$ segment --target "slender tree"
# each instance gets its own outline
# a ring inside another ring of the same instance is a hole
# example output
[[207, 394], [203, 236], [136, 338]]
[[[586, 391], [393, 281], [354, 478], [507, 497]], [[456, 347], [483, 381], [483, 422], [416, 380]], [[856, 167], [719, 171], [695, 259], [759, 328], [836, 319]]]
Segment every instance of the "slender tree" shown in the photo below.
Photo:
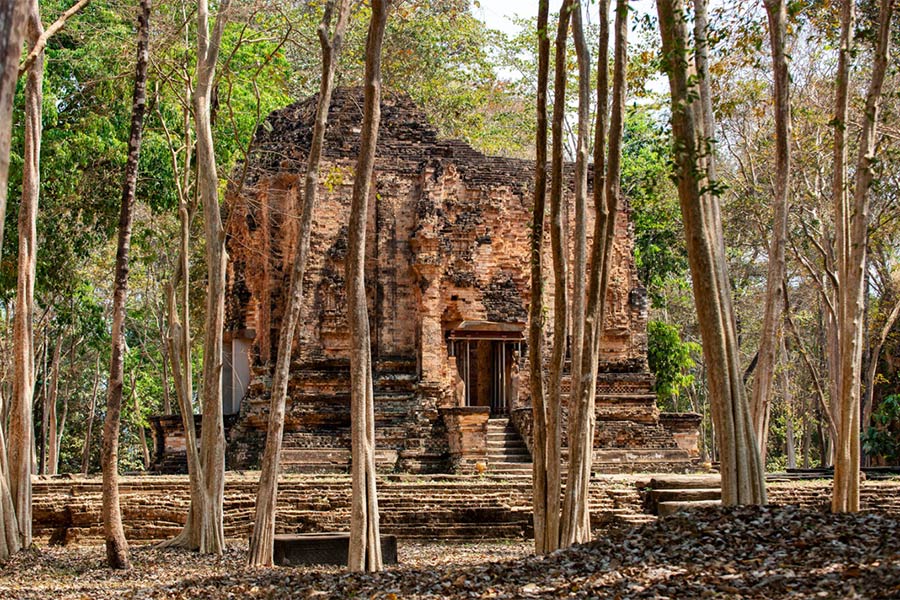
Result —
[[[657, 0], [664, 65], [671, 89], [672, 125], [675, 147], [675, 173], [684, 224], [696, 308], [699, 320], [713, 416], [721, 466], [722, 500], [725, 505], [765, 503], [764, 469], [761, 463], [744, 388], [739, 360], [735, 322], [729, 284], [715, 174], [711, 103], [705, 61], [698, 56], [706, 50], [702, 47], [695, 53], [689, 46], [683, 0]], [[705, 0], [698, 0], [695, 4], [695, 18], [705, 20]], [[696, 67], [691, 70], [689, 59], [693, 52]]]
[[129, 261], [135, 194], [146, 104], [146, 89], [149, 54], [149, 40], [151, 0], [141, 0], [138, 22], [137, 53], [130, 131], [119, 220], [113, 298], [110, 371], [101, 460], [103, 480], [103, 492], [102, 511], [107, 560], [108, 566], [113, 569], [130, 569], [128, 547], [123, 530], [118, 491], [118, 443], [124, 384], [125, 324]]
[[789, 57], [786, 51], [787, 0], [764, 0], [767, 15], [774, 76], [774, 98], [776, 157], [775, 166], [775, 194], [772, 202], [773, 214], [772, 238], [769, 247], [764, 315], [760, 335], [759, 350], [751, 401], [751, 414], [762, 461], [765, 465], [767, 440], [778, 350], [781, 344], [782, 331], [781, 326], [784, 295], [782, 285], [785, 275], [785, 253], [788, 235], [788, 225], [791, 153], [790, 149], [791, 128]]
[[[190, 308], [190, 233], [198, 202], [196, 191], [191, 179], [194, 141], [191, 131], [191, 118], [190, 101], [193, 91], [193, 82], [189, 71], [185, 68], [183, 77], [184, 93], [182, 105], [183, 155], [179, 161], [176, 141], [166, 124], [166, 120], [157, 106], [158, 117], [166, 137], [172, 171], [175, 175], [175, 187], [179, 202], [179, 247], [171, 279], [166, 285], [166, 316], [168, 324], [166, 335], [166, 351], [172, 368], [173, 380], [185, 435], [185, 449], [191, 499], [186, 526], [177, 537], [160, 543], [160, 547], [177, 547], [198, 548], [197, 527], [193, 524], [200, 522], [201, 517], [194, 514], [203, 507], [202, 471], [196, 436], [193, 401], [193, 379], [191, 353], [192, 346]], [[186, 30], [185, 35], [185, 48], [190, 49], [190, 41]]]
[[365, 258], [367, 214], [381, 113], [381, 53], [388, 10], [389, 0], [372, 0], [372, 14], [367, 36], [364, 84], [364, 113], [352, 195], [346, 270], [346, 288], [350, 334], [352, 481], [351, 527], [348, 565], [351, 571], [377, 571], [382, 569], [381, 543], [375, 473], [374, 446], [374, 397], [370, 334], [365, 283]]
[[[838, 432], [834, 462], [835, 468], [832, 505], [833, 512], [854, 512], [859, 510], [860, 432], [860, 404], [865, 302], [865, 272], [868, 231], [868, 192], [874, 177], [875, 150], [882, 91], [890, 55], [890, 43], [893, 0], [882, 0], [880, 4], [876, 48], [870, 83], [867, 93], [859, 144], [852, 201], [835, 175], [835, 212], [837, 229], [837, 260], [840, 284], [837, 308], [840, 351]], [[850, 39], [853, 22], [853, 7], [844, 7], [842, 14], [842, 39]], [[835, 129], [841, 126], [838, 119], [847, 113], [839, 81]], [[837, 173], [840, 157], [835, 149], [835, 169]]]
[[99, 389], [100, 377], [100, 357], [98, 352], [94, 370], [94, 379], [86, 424], [86, 430], [82, 453], [82, 475], [88, 475], [90, 464], [90, 452], [97, 397]]
[[284, 426], [285, 408], [294, 336], [302, 305], [305, 270], [309, 252], [310, 236], [318, 186], [320, 162], [333, 90], [334, 78], [349, 14], [350, 0], [340, 0], [334, 32], [330, 32], [336, 0], [328, 1], [317, 33], [322, 51], [322, 73], [313, 134], [308, 155], [298, 241], [294, 250], [287, 310], [281, 324], [270, 408], [268, 428], [256, 504], [256, 514], [248, 559], [249, 565], [268, 566], [273, 565], [273, 551], [279, 468]]
[[594, 157], [594, 181], [595, 225], [588, 281], [588, 290], [581, 361], [577, 379], [573, 379], [571, 402], [577, 405], [580, 419], [576, 422], [577, 430], [570, 438], [569, 478], [567, 482], [562, 545], [588, 541], [590, 537], [588, 490], [592, 464], [595, 420], [595, 399], [599, 364], [600, 344], [605, 316], [605, 302], [609, 285], [609, 270], [621, 193], [620, 181], [626, 88], [628, 0], [620, 0], [616, 6], [612, 108], [609, 125], [609, 150], [606, 154], [608, 91], [608, 2], [602, 1], [600, 5], [600, 50], [598, 56], [598, 104], [595, 128]]
[[[10, 0], [0, 5], [0, 252], [2, 248], [6, 211], [12, 128], [12, 113], [18, 75], [18, 65], [24, 38], [27, 8], [30, 3], [26, 0]], [[20, 532], [16, 516], [16, 505], [10, 492], [11, 478], [22, 475], [13, 473], [10, 469], [4, 427], [0, 426], [0, 561], [3, 561], [21, 548]], [[7, 406], [1, 406], [0, 414], [5, 415]], [[27, 437], [25, 440], [17, 439], [17, 443], [31, 440]]]
[[559, 548], [561, 475], [561, 410], [562, 382], [567, 352], [568, 330], [567, 235], [563, 216], [566, 211], [563, 193], [563, 147], [567, 69], [566, 48], [572, 9], [572, 0], [563, 0], [559, 13], [555, 46], [554, 104], [551, 124], [552, 136], [551, 155], [550, 222], [551, 251], [554, 273], [554, 308], [553, 341], [549, 367], [548, 397], [546, 403], [546, 418], [547, 430], [545, 455], [547, 480], [546, 495], [547, 513], [546, 517], [544, 551], [549, 552]]
[[2, 248], [8, 188], [8, 172], [10, 161], [13, 104], [18, 76], [18, 64], [22, 50], [27, 10], [30, 3], [28, 0], [9, 0], [0, 5], [0, 252]]
[[[584, 342], [586, 261], [587, 175], [589, 152], [590, 118], [590, 92], [591, 60], [583, 25], [583, 7], [578, 3], [572, 15], [573, 43], [575, 47], [578, 69], [578, 116], [575, 173], [574, 223], [575, 229], [574, 240], [571, 357], [571, 380], [568, 407], [568, 458], [567, 479], [560, 525], [560, 544], [567, 547], [579, 537], [577, 531], [583, 529], [587, 492], [587, 487], [583, 479], [584, 445], [574, 442], [585, 426], [583, 421], [591, 417], [583, 413], [578, 390], [582, 376], [581, 356]], [[601, 6], [601, 20], [608, 17]], [[602, 32], [608, 37], [608, 29]], [[584, 500], [585, 507], [580, 506]]]
[[[193, 430], [193, 415], [186, 427], [188, 450], [191, 503], [184, 528], [177, 537], [162, 545], [184, 547], [206, 553], [221, 554], [224, 548], [224, 495], [225, 447], [222, 399], [222, 371], [226, 259], [225, 234], [221, 218], [218, 196], [218, 179], [211, 127], [211, 106], [216, 67], [223, 33], [230, 14], [230, 0], [220, 2], [212, 32], [209, 27], [209, 0], [199, 0], [197, 9], [198, 27], [198, 55], [192, 100], [196, 132], [197, 191], [202, 202], [205, 233], [207, 268], [207, 298], [201, 397], [203, 423], [198, 450]], [[188, 384], [183, 375], [175, 378], [181, 380], [182, 413], [192, 412]], [[190, 219], [189, 211], [183, 206], [180, 210], [182, 222], [182, 251]], [[183, 354], [182, 363], [189, 363], [190, 345], [181, 341], [179, 348]], [[181, 335], [188, 336], [186, 325], [181, 324]], [[188, 270], [185, 264], [181, 273], [185, 280]], [[188, 311], [189, 304], [185, 296], [183, 310]], [[181, 259], [186, 262], [188, 255], [184, 252]]]
[[547, 96], [549, 64], [549, 45], [548, 24], [549, 0], [540, 0], [538, 6], [537, 34], [538, 44], [538, 60], [536, 122], [536, 149], [534, 199], [531, 228], [530, 251], [531, 296], [529, 310], [528, 347], [528, 358], [530, 366], [530, 390], [533, 420], [533, 517], [535, 536], [535, 551], [540, 554], [546, 553], [548, 507], [547, 502], [548, 485], [546, 467], [547, 427], [543, 372], [543, 263], [542, 258], [546, 205], [547, 171]]
[[[14, 388], [10, 411], [9, 436], [8, 442], [10, 491], [13, 498], [22, 547], [29, 547], [32, 541], [31, 480], [34, 442], [32, 404], [35, 378], [34, 367], [34, 341], [33, 320], [37, 241], [36, 226], [40, 179], [40, 152], [42, 119], [44, 54], [40, 51], [27, 70], [25, 92], [25, 134], [23, 158], [23, 181], [18, 220], [19, 247], [16, 304], [13, 339], [14, 353]], [[32, 0], [28, 13], [26, 36], [29, 48], [35, 48], [43, 30], [37, 0]]]
[[47, 415], [48, 427], [46, 433], [46, 444], [47, 448], [44, 472], [50, 475], [55, 475], [57, 471], [59, 448], [58, 430], [59, 426], [57, 407], [59, 387], [59, 377], [62, 345], [64, 337], [60, 331], [53, 346], [53, 351], [50, 369], [50, 384], [45, 397], [45, 411]]

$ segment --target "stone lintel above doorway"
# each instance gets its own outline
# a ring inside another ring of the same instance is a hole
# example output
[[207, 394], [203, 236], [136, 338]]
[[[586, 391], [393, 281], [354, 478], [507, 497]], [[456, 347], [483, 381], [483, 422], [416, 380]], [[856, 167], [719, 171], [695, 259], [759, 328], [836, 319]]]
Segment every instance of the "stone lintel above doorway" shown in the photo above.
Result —
[[508, 323], [478, 320], [463, 320], [450, 330], [448, 338], [450, 341], [483, 340], [518, 342], [525, 342], [524, 330], [525, 323]]

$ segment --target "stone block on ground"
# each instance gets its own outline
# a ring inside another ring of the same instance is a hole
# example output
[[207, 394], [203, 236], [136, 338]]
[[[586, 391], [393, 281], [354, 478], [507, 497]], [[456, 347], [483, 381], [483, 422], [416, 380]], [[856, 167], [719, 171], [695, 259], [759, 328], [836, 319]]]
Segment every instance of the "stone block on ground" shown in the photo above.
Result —
[[[345, 532], [334, 532], [332, 533], [298, 534], [286, 534], [276, 535], [274, 539], [274, 561], [276, 565], [283, 566], [318, 565], [332, 565], [347, 566], [350, 534]], [[397, 546], [396, 537], [392, 535], [381, 535], [382, 560], [385, 565], [397, 564]]]

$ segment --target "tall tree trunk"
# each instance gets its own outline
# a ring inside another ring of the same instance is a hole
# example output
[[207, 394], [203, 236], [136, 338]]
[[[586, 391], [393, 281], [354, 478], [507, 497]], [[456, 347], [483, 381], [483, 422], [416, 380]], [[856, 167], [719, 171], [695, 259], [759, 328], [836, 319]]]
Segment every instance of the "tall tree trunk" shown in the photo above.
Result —
[[[604, 151], [606, 131], [608, 49], [608, 2], [600, 3], [600, 50], [598, 62], [598, 110], [595, 128], [594, 169], [594, 197], [596, 216], [588, 285], [588, 294], [579, 380], [573, 382], [573, 394], [577, 401], [581, 418], [574, 441], [570, 443], [570, 476], [567, 485], [564, 525], [572, 528], [563, 532], [563, 545], [589, 541], [590, 535], [588, 492], [591, 471], [595, 421], [595, 401], [599, 362], [600, 347], [606, 311], [605, 303], [609, 282], [609, 265], [615, 234], [615, 227], [621, 194], [620, 181], [626, 86], [628, 3], [623, 0], [616, 5], [614, 54], [613, 103], [610, 118], [608, 159]], [[572, 473], [578, 473], [578, 479], [572, 479]]]
[[758, 362], [751, 401], [751, 412], [762, 461], [765, 465], [768, 430], [768, 418], [773, 391], [777, 354], [782, 335], [780, 325], [783, 306], [783, 292], [782, 287], [785, 275], [785, 254], [788, 232], [788, 224], [791, 156], [790, 151], [791, 125], [789, 60], [786, 50], [786, 40], [787, 0], [765, 0], [773, 65], [776, 152], [775, 191], [773, 202], [773, 215], [772, 238], [769, 246], [765, 303], [758, 355]]
[[54, 345], [50, 368], [50, 380], [45, 407], [47, 414], [48, 427], [46, 431], [46, 444], [47, 450], [45, 468], [45, 474], [53, 475], [57, 474], [58, 455], [59, 451], [58, 444], [58, 422], [57, 407], [61, 348], [63, 339], [62, 333], [60, 332]]
[[[574, 196], [574, 245], [572, 274], [571, 278], [573, 291], [571, 306], [571, 375], [570, 400], [575, 380], [580, 379], [581, 356], [584, 334], [585, 301], [587, 268], [586, 263], [587, 259], [586, 234], [590, 122], [591, 58], [584, 29], [584, 8], [579, 2], [573, 6], [572, 19], [572, 33], [578, 68], [578, 102], [577, 139], [575, 155]], [[568, 428], [570, 435], [573, 431], [574, 423], [578, 418], [578, 404], [569, 402], [569, 419]]]
[[[179, 217], [181, 231], [179, 253], [174, 274], [166, 289], [169, 330], [167, 347], [185, 436], [185, 448], [191, 500], [185, 525], [179, 535], [161, 543], [160, 547], [180, 547], [192, 549], [199, 548], [199, 527], [194, 524], [202, 518], [197, 513], [203, 506], [203, 490], [202, 471], [197, 443], [193, 404], [193, 378], [191, 358], [190, 309], [189, 295], [190, 289], [189, 265], [190, 255], [190, 230], [194, 205], [189, 203], [185, 195], [180, 202]], [[179, 315], [177, 295], [181, 293], [181, 312]]]
[[[196, 135], [197, 189], [203, 205], [207, 267], [207, 298], [201, 397], [202, 423], [199, 453], [193, 433], [193, 416], [187, 386], [181, 394], [182, 411], [188, 437], [188, 463], [191, 480], [191, 504], [182, 534], [164, 545], [185, 547], [205, 553], [222, 554], [224, 547], [224, 523], [223, 516], [224, 494], [225, 445], [222, 400], [222, 373], [226, 255], [225, 238], [218, 198], [218, 180], [212, 134], [210, 110], [215, 69], [225, 26], [229, 17], [230, 0], [221, 1], [212, 32], [209, 28], [209, 0], [200, 0], [198, 4], [198, 57], [193, 101]], [[182, 364], [190, 363], [190, 345], [181, 341], [177, 344], [183, 355]], [[182, 206], [182, 232], [190, 221], [188, 211]], [[186, 292], [183, 308], [186, 312], [189, 305]], [[186, 326], [182, 325], [182, 335], [187, 336]], [[184, 266], [182, 275], [186, 278], [188, 269]]]
[[[27, 11], [30, 2], [26, 0], [9, 0], [0, 5], [0, 256], [2, 256], [8, 187], [8, 172], [10, 160], [13, 106], [18, 76], [18, 65], [22, 49]], [[0, 545], [0, 559], [4, 550]]]
[[361, 131], [359, 156], [356, 165], [351, 205], [348, 247], [346, 262], [346, 288], [350, 337], [352, 483], [351, 527], [348, 566], [351, 571], [377, 571], [382, 569], [379, 517], [375, 476], [373, 379], [370, 336], [365, 281], [365, 255], [368, 206], [380, 122], [381, 84], [381, 54], [389, 2], [385, 0], [372, 0], [372, 14], [367, 36], [364, 87], [364, 113]]
[[[698, 58], [699, 73], [694, 78], [684, 57], [690, 56], [683, 0], [659, 0], [657, 4], [665, 65], [671, 87], [673, 136], [675, 141], [675, 172], [687, 242], [688, 255], [709, 383], [712, 414], [717, 433], [722, 482], [722, 500], [724, 505], [765, 503], [764, 471], [760, 458], [742, 381], [733, 308], [731, 302], [714, 168], [712, 140], [713, 132], [708, 93], [704, 93], [705, 61]], [[695, 18], [705, 20], [705, 0], [699, 0], [695, 5]], [[698, 39], [697, 57], [705, 54], [704, 42]], [[701, 83], [699, 95], [690, 83], [695, 79]]]
[[[578, 124], [575, 175], [575, 229], [573, 283], [570, 393], [568, 400], [568, 454], [567, 479], [560, 525], [560, 546], [567, 546], [581, 539], [579, 533], [586, 528], [589, 535], [589, 514], [587, 510], [587, 486], [582, 475], [585, 458], [585, 443], [574, 441], [581, 435], [586, 435], [585, 419], [589, 419], [580, 400], [579, 388], [582, 377], [582, 356], [584, 340], [587, 265], [586, 260], [587, 178], [590, 126], [590, 82], [591, 60], [584, 30], [583, 17], [584, 8], [579, 4], [575, 7], [572, 17], [573, 42], [575, 47], [579, 74], [578, 85]], [[601, 38], [605, 37], [608, 46], [608, 16], [601, 6]], [[602, 72], [606, 77], [606, 64]], [[590, 443], [588, 452], [593, 451]]]
[[559, 13], [555, 49], [554, 101], [551, 128], [552, 132], [550, 206], [550, 227], [551, 247], [554, 275], [554, 313], [552, 350], [549, 367], [548, 395], [545, 408], [547, 429], [545, 457], [546, 485], [546, 512], [544, 552], [550, 552], [559, 548], [561, 473], [561, 427], [560, 422], [562, 385], [567, 349], [568, 335], [567, 236], [564, 221], [566, 209], [564, 205], [563, 132], [566, 104], [567, 57], [566, 50], [569, 25], [572, 9], [572, 0], [563, 0]]
[[86, 426], [86, 432], [82, 452], [82, 474], [85, 475], [89, 474], [91, 440], [92, 436], [96, 405], [96, 401], [99, 389], [100, 377], [100, 357], [98, 353], [96, 361], [94, 375], [94, 380], [89, 408], [89, 413]]
[[[44, 58], [40, 53], [27, 72], [25, 95], [25, 137], [23, 161], [23, 185], [18, 220], [19, 252], [16, 303], [13, 338], [14, 354], [14, 388], [10, 412], [8, 448], [9, 454], [9, 486], [15, 508], [21, 546], [29, 547], [32, 541], [31, 482], [34, 443], [32, 402], [34, 390], [34, 340], [33, 327], [34, 289], [37, 243], [36, 226], [40, 181], [39, 175], [42, 126], [42, 89]], [[32, 0], [28, 13], [27, 32], [29, 47], [34, 47], [43, 30], [37, 0]]]
[[539, 0], [537, 27], [538, 47], [538, 68], [536, 122], [536, 149], [534, 203], [530, 244], [531, 276], [531, 297], [529, 309], [528, 356], [530, 367], [530, 389], [533, 419], [533, 518], [535, 537], [535, 551], [540, 554], [546, 552], [547, 490], [546, 455], [547, 428], [543, 373], [543, 287], [542, 256], [545, 220], [547, 177], [547, 96], [549, 63], [548, 0]]
[[319, 168], [333, 89], [334, 78], [349, 14], [350, 0], [340, 0], [334, 33], [330, 34], [331, 22], [336, 0], [328, 0], [318, 32], [322, 53], [322, 72], [315, 124], [307, 162], [298, 242], [294, 250], [288, 304], [280, 329], [265, 449], [263, 454], [254, 525], [247, 562], [252, 566], [271, 566], [273, 562], [273, 551], [278, 482], [287, 393], [294, 336], [302, 305], [305, 270], [309, 253], [310, 237], [319, 179]]
[[124, 383], [125, 325], [130, 243], [131, 239], [135, 193], [146, 103], [146, 88], [149, 53], [149, 39], [151, 0], [141, 0], [141, 10], [138, 18], [137, 57], [127, 160], [125, 170], [121, 206], [119, 218], [113, 299], [113, 318], [111, 336], [111, 354], [106, 416], [104, 426], [101, 459], [103, 480], [102, 485], [102, 513], [107, 562], [110, 569], [130, 569], [127, 544], [122, 523], [118, 489], [118, 457], [120, 424]]
[[[889, 59], [893, 0], [882, 0], [880, 4], [876, 53], [867, 95], [857, 160], [852, 205], [844, 193], [835, 198], [840, 205], [836, 211], [842, 217], [835, 222], [844, 230], [839, 234], [838, 254], [840, 293], [838, 306], [840, 349], [840, 416], [838, 420], [838, 430], [832, 505], [833, 512], [854, 512], [859, 510], [860, 432], [860, 389], [863, 336], [865, 328], [863, 320], [865, 293], [865, 270], [868, 227], [868, 191], [873, 179], [873, 167], [882, 89]], [[842, 20], [842, 26], [852, 27], [852, 8], [849, 8], [850, 24]]]
[[[185, 526], [178, 536], [160, 543], [159, 547], [181, 547], [194, 549], [199, 548], [199, 528], [193, 524], [201, 518], [195, 515], [202, 506], [202, 472], [196, 438], [196, 428], [193, 405], [193, 378], [191, 356], [192, 347], [190, 309], [190, 231], [198, 200], [197, 195], [190, 193], [190, 168], [192, 161], [191, 116], [190, 111], [186, 106], [183, 110], [184, 144], [185, 151], [181, 171], [182, 176], [177, 188], [179, 195], [179, 220], [180, 228], [178, 257], [172, 277], [166, 288], [167, 316], [169, 327], [166, 344], [185, 435], [185, 448], [191, 500]], [[176, 153], [172, 149], [171, 154], [173, 172], [178, 173], [179, 167]], [[189, 98], [193, 94], [189, 77], [185, 82], [185, 97]], [[179, 294], [181, 302], [179, 314]]]

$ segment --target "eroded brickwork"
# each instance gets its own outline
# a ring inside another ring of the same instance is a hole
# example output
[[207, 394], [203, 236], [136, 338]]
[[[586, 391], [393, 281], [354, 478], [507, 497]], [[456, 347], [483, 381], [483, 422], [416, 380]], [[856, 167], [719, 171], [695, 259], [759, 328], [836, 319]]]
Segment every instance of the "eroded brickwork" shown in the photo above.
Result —
[[[529, 302], [529, 225], [531, 218], [533, 162], [484, 156], [460, 141], [439, 139], [423, 115], [404, 94], [385, 98], [368, 219], [366, 275], [376, 377], [376, 411], [379, 461], [383, 468], [419, 471], [446, 469], [449, 439], [439, 410], [461, 405], [508, 404], [509, 408], [528, 405], [523, 336]], [[289, 250], [297, 240], [305, 157], [311, 138], [315, 101], [310, 99], [272, 113], [258, 135], [242, 190], [229, 189], [228, 240], [229, 263], [227, 325], [230, 334], [253, 338], [250, 355], [253, 377], [241, 406], [241, 416], [230, 436], [232, 466], [253, 466], [265, 428], [270, 377], [290, 272]], [[357, 152], [363, 98], [357, 89], [336, 90], [329, 119], [299, 327], [294, 343], [286, 425], [285, 463], [325, 468], [346, 463], [348, 442], [348, 334], [343, 286], [353, 169]], [[632, 234], [627, 207], [617, 222], [601, 362], [605, 377], [598, 386], [598, 417], [619, 424], [617, 432], [649, 425], [657, 437], [635, 434], [630, 441], [600, 434], [601, 443], [631, 445], [645, 438], [660, 448], [677, 449], [673, 438], [663, 439], [646, 367], [646, 300], [634, 268]], [[548, 323], [552, 318], [553, 272], [547, 243], [545, 278]], [[453, 342], [468, 323], [488, 323], [476, 342]], [[460, 376], [469, 390], [459, 393]]]

